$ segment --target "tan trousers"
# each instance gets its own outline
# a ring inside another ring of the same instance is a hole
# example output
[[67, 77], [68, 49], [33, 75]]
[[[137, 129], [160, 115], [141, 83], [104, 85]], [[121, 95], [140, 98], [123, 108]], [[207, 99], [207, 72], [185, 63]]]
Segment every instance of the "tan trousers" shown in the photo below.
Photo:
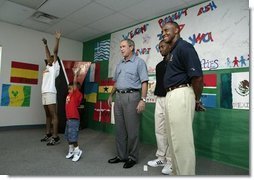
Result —
[[196, 163], [194, 142], [193, 135], [192, 123], [194, 118], [195, 106], [195, 96], [192, 87], [181, 87], [183, 88], [178, 88], [174, 90], [167, 93], [166, 98], [166, 124], [168, 135], [168, 140], [169, 146], [168, 150], [171, 155], [172, 162], [173, 168], [173, 174], [178, 175], [195, 175], [195, 167]]
[[167, 135], [166, 131], [165, 120], [165, 102], [166, 98], [164, 97], [158, 97], [156, 98], [155, 111], [155, 116], [154, 114], [155, 122], [155, 133], [157, 144], [157, 148], [156, 155], [159, 159], [164, 160], [171, 161], [170, 155], [169, 154], [165, 154], [167, 153], [168, 145]]

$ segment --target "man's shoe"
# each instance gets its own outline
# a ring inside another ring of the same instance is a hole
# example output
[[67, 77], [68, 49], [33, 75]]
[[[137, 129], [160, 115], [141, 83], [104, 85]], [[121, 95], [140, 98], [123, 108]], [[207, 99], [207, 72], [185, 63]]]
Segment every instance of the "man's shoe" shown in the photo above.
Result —
[[162, 170], [162, 174], [168, 175], [172, 175], [172, 170], [173, 172], [172, 168], [172, 164], [168, 162], [167, 162], [165, 166], [164, 166]]
[[155, 160], [150, 161], [149, 160], [147, 164], [152, 167], [154, 167], [165, 166], [166, 162], [162, 160], [159, 159], [155, 159]]
[[129, 158], [127, 162], [124, 164], [123, 168], [129, 168], [133, 167], [136, 163], [137, 162]]
[[58, 135], [56, 138], [52, 137], [51, 136], [50, 142], [47, 143], [47, 146], [52, 146], [60, 143], [60, 139]]
[[126, 162], [128, 160], [122, 160], [118, 157], [117, 156], [113, 158], [108, 160], [108, 163], [113, 163]]

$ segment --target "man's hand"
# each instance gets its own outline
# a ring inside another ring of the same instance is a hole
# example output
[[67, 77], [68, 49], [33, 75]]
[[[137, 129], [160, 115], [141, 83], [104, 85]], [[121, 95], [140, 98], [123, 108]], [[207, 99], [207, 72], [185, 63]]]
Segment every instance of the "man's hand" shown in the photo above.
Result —
[[112, 95], [110, 95], [107, 101], [109, 106], [111, 107], [113, 100], [113, 99]]
[[136, 109], [137, 109], [137, 113], [140, 113], [145, 110], [145, 102], [141, 100], [140, 100], [138, 105]]
[[44, 37], [42, 40], [45, 46], [46, 44], [47, 46], [47, 41]]
[[205, 111], [206, 110], [204, 106], [203, 106], [201, 101], [196, 101], [195, 110], [196, 111]]

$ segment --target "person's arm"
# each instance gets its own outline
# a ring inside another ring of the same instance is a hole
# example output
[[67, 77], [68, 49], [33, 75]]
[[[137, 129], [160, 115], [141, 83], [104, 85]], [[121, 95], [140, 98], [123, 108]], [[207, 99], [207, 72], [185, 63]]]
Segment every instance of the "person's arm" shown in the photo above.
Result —
[[191, 84], [193, 88], [195, 95], [196, 104], [195, 109], [197, 111], [205, 111], [205, 109], [202, 104], [200, 100], [203, 89], [203, 76], [198, 76], [200, 77], [192, 77]]
[[73, 88], [74, 90], [78, 89], [77, 84], [77, 78], [79, 74], [81, 68], [73, 68], [74, 77], [73, 82]]
[[145, 100], [147, 95], [148, 86], [148, 82], [146, 81], [144, 82], [142, 82], [141, 89], [142, 87], [141, 92], [141, 98], [137, 107], [137, 112], [139, 113], [145, 110], [145, 102], [146, 104]]
[[44, 44], [45, 48], [46, 58], [47, 58], [47, 62], [49, 62], [50, 58], [50, 53], [47, 43], [47, 41], [44, 37], [42, 40]]
[[56, 32], [55, 35], [56, 40], [54, 50], [54, 64], [57, 60], [59, 46], [59, 43], [61, 35], [61, 32]]

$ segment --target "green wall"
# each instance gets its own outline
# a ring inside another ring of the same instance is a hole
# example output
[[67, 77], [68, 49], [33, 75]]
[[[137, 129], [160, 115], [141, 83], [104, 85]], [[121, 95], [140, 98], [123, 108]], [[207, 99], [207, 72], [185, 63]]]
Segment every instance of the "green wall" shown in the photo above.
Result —
[[[245, 110], [238, 110], [218, 108], [209, 108], [204, 112], [195, 113], [195, 118], [193, 124], [196, 152], [197, 156], [204, 156], [214, 160], [235, 166], [245, 169], [249, 169], [249, 111]], [[140, 130], [140, 141], [143, 143], [156, 145], [156, 141], [154, 129], [154, 114], [155, 104], [147, 103], [145, 112], [143, 112]], [[93, 121], [94, 104], [90, 103], [86, 103], [86, 108], [85, 121], [87, 121], [87, 127], [100, 131], [106, 132], [111, 134], [115, 133], [114, 125]], [[96, 47], [96, 43], [103, 40], [109, 39], [111, 35], [106, 35], [99, 38], [83, 43], [83, 61], [93, 61], [94, 53], [94, 48]], [[205, 71], [204, 74], [209, 73], [217, 73], [217, 87], [214, 91], [217, 95], [217, 107], [220, 107], [220, 76], [222, 73], [237, 72], [242, 72], [249, 71], [249, 68], [242, 68], [238, 69], [234, 69], [210, 71]], [[101, 62], [100, 75], [101, 79], [106, 79], [108, 72], [108, 61]]]

